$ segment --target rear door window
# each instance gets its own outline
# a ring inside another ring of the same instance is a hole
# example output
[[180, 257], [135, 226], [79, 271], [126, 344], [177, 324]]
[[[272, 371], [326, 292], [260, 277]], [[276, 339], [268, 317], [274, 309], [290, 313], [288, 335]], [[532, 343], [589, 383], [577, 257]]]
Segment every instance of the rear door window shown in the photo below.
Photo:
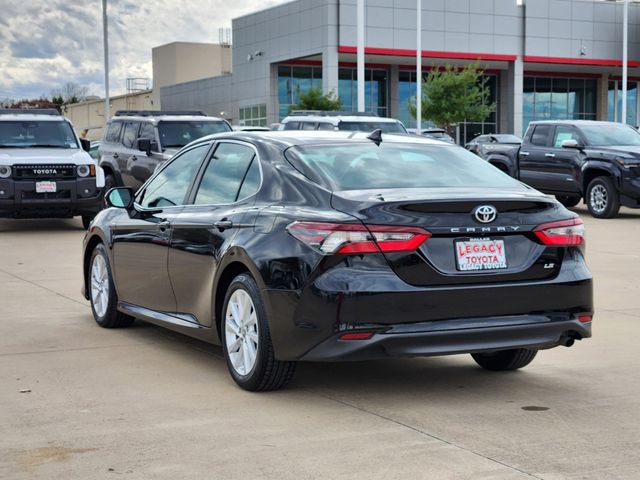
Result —
[[539, 146], [547, 146], [547, 141], [552, 127], [549, 125], [536, 125], [532, 133], [531, 139], [530, 141], [532, 145]]

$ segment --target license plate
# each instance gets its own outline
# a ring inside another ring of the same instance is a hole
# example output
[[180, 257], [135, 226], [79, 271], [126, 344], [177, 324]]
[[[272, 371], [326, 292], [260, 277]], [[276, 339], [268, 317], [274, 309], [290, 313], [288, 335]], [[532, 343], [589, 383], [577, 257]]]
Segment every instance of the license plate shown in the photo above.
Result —
[[35, 186], [36, 190], [36, 193], [55, 193], [57, 190], [57, 186], [56, 182], [48, 181], [38, 181], [40, 182], [36, 182]]
[[474, 271], [503, 269], [507, 268], [506, 254], [503, 240], [497, 240], [485, 238], [473, 238], [466, 240], [455, 241], [457, 265], [458, 270], [463, 271]]

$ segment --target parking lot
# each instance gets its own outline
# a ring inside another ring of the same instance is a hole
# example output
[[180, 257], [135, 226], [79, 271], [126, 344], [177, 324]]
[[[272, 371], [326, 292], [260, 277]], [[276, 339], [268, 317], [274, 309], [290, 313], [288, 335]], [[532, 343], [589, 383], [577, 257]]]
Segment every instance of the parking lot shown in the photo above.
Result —
[[302, 364], [288, 390], [253, 395], [237, 387], [228, 374], [220, 349], [141, 322], [126, 330], [103, 330], [94, 323], [88, 303], [80, 296], [82, 231], [79, 220], [0, 220], [0, 478], [158, 478], [340, 478], [615, 479], [637, 478], [640, 468], [640, 385], [638, 345], [640, 330], [640, 251], [640, 212], [623, 209], [618, 219], [594, 220], [578, 208], [587, 226], [587, 255], [595, 280], [596, 313], [593, 339], [541, 353], [529, 367], [515, 373], [492, 373], [482, 370], [467, 356], [338, 364]]

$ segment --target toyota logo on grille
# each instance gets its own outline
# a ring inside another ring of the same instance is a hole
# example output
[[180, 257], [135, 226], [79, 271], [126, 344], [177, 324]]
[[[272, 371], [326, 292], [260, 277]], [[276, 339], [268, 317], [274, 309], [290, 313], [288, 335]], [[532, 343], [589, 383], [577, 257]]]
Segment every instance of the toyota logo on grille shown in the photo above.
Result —
[[488, 205], [483, 205], [476, 208], [474, 212], [474, 215], [477, 221], [481, 223], [489, 223], [493, 222], [496, 218], [497, 214], [497, 210], [494, 206]]

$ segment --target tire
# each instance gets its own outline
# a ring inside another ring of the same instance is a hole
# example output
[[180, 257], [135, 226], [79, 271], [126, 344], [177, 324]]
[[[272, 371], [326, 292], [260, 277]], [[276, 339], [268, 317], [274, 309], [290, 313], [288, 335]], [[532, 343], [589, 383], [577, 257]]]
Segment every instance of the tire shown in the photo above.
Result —
[[115, 176], [111, 173], [109, 173], [105, 175], [105, 183], [104, 190], [105, 194], [112, 188], [118, 186], [117, 183]]
[[506, 371], [519, 369], [524, 367], [530, 363], [534, 359], [537, 354], [537, 350], [532, 350], [522, 348], [495, 352], [479, 353], [470, 354], [479, 366], [487, 370], [496, 371]]
[[581, 199], [581, 197], [568, 196], [560, 196], [556, 195], [556, 199], [564, 206], [568, 208], [574, 207], [580, 203]]
[[616, 216], [620, 207], [620, 201], [618, 192], [613, 182], [610, 177], [601, 176], [592, 180], [587, 187], [586, 196], [586, 204], [591, 215], [596, 218], [612, 218]]
[[260, 295], [259, 289], [253, 278], [247, 274], [241, 274], [232, 281], [225, 295], [220, 328], [223, 350], [229, 371], [234, 381], [242, 388], [249, 391], [264, 391], [277, 390], [286, 386], [294, 374], [296, 363], [276, 360], [274, 354], [265, 307]]
[[82, 223], [84, 230], [86, 230], [88, 229], [93, 218], [93, 216], [82, 216]]
[[88, 275], [88, 288], [92, 312], [95, 320], [98, 325], [104, 328], [122, 328], [130, 326], [133, 322], [134, 318], [117, 311], [117, 297], [109, 262], [107, 251], [103, 244], [98, 244], [92, 253]]

